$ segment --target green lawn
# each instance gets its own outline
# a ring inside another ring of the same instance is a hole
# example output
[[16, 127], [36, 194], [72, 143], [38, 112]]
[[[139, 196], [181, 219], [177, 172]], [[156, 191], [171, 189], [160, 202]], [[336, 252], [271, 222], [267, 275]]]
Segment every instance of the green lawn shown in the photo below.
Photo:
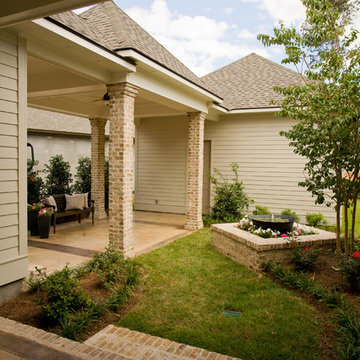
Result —
[[[360, 200], [358, 200], [357, 205], [356, 215], [355, 224], [355, 233], [357, 237], [360, 237]], [[349, 230], [351, 230], [352, 218], [352, 209], [350, 208], [349, 207], [348, 212]], [[343, 211], [342, 222], [342, 232], [344, 232], [344, 217], [345, 211]]]
[[[319, 359], [319, 340], [322, 324], [316, 309], [294, 294], [266, 278], [227, 258], [212, 248], [210, 244], [210, 229], [203, 229], [164, 247], [139, 257], [138, 261], [145, 269], [145, 282], [143, 296], [131, 311], [119, 321], [118, 325], [224, 354], [235, 356], [244, 359], [287, 359]], [[238, 310], [242, 311], [242, 316], [238, 318], [227, 317], [222, 314], [225, 309]]]

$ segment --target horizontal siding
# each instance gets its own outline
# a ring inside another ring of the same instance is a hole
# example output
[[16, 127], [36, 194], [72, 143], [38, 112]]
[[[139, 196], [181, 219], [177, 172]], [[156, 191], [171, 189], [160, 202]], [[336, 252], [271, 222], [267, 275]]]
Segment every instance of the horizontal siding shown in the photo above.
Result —
[[4, 239], [6, 239], [10, 237], [18, 237], [19, 231], [18, 226], [16, 225], [11, 225], [13, 226], [0, 227], [0, 242]]
[[[9, 77], [5, 76], [1, 74], [0, 77], [0, 81], [1, 87], [11, 90], [17, 91], [17, 79], [12, 78], [11, 76]], [[15, 67], [14, 69], [16, 70]], [[1, 107], [0, 109], [2, 110]]]
[[138, 127], [137, 150], [137, 161], [135, 207], [140, 210], [165, 211], [179, 213], [184, 213], [186, 201], [186, 160], [187, 138], [187, 122], [185, 117], [171, 117], [173, 118], [143, 119]]
[[288, 207], [303, 217], [307, 212], [321, 211], [330, 221], [334, 222], [335, 216], [333, 209], [323, 206], [315, 206], [314, 199], [304, 188], [298, 186], [298, 182], [304, 180], [303, 171], [305, 159], [297, 156], [289, 146], [287, 139], [279, 135], [280, 131], [289, 129], [295, 123], [293, 120], [274, 117], [270, 114], [254, 114], [252, 115], [242, 115], [225, 117], [217, 122], [207, 121], [205, 127], [205, 140], [211, 140], [211, 167], [219, 169], [223, 174], [231, 176], [230, 162], [235, 162], [239, 164], [239, 179], [244, 182], [245, 191], [254, 202], [251, 207], [251, 212], [256, 204], [269, 207], [272, 212], [278, 213]]
[[6, 227], [12, 226], [14, 225], [18, 225], [18, 215], [16, 214], [11, 214], [13, 215], [8, 215], [0, 216], [0, 226], [1, 228]]
[[15, 259], [18, 255], [18, 247], [16, 244], [14, 247], [2, 249], [0, 252], [0, 262], [6, 261], [10, 259]]
[[16, 203], [11, 203], [13, 204], [8, 204], [0, 205], [0, 216], [6, 215], [9, 214], [17, 214], [18, 212], [18, 204]]
[[0, 205], [15, 203], [19, 202], [18, 201], [18, 193], [16, 192], [9, 192], [5, 193], [0, 193]]
[[[18, 179], [18, 174], [17, 170], [3, 170], [1, 171], [0, 172], [0, 181], [17, 181]], [[1, 147], [0, 150], [1, 152]]]
[[6, 147], [13, 147], [17, 148], [17, 137], [15, 136], [1, 135], [0, 133], [0, 142], [1, 146]]
[[0, 270], [1, 274], [0, 279], [0, 285], [16, 280], [23, 274], [26, 269], [24, 266], [25, 259], [19, 259], [19, 211], [18, 178], [18, 57], [18, 49], [15, 37], [5, 32], [0, 31]]
[[1, 112], [0, 110], [0, 123], [4, 124], [8, 124], [17, 125], [17, 114], [12, 114], [5, 112]]
[[0, 251], [11, 248], [14, 248], [18, 246], [18, 237], [16, 236], [12, 236], [10, 237], [1, 239], [0, 242]]
[[15, 192], [17, 192], [18, 188], [18, 184], [17, 181], [1, 181], [0, 184], [0, 193]]
[[1, 147], [0, 156], [0, 158], [11, 159], [17, 159], [18, 153], [18, 149], [16, 148]]

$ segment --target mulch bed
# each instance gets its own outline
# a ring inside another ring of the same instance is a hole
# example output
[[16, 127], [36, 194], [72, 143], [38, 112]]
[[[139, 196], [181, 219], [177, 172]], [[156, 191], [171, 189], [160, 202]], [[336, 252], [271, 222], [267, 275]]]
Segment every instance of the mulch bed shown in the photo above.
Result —
[[[19, 296], [0, 305], [0, 316], [14, 320], [24, 324], [45, 330], [56, 334], [60, 334], [60, 327], [46, 322], [42, 317], [42, 308], [34, 300], [38, 295], [34, 293], [24, 292]], [[121, 308], [118, 312], [107, 312], [95, 322], [89, 325], [82, 334], [79, 335], [79, 341], [84, 341], [92, 336], [107, 326], [114, 323], [132, 309], [132, 308], [139, 300], [142, 294], [142, 284], [140, 284], [138, 288], [134, 293], [131, 299], [125, 304]], [[94, 299], [103, 300], [109, 295], [109, 290], [104, 287], [98, 276], [94, 273], [90, 273], [81, 280], [81, 288]]]
[[[41, 306], [35, 303], [34, 298], [38, 295], [33, 293], [25, 292], [16, 298], [0, 305], [0, 316], [12, 319], [25, 324], [58, 334], [60, 334], [60, 327], [45, 323], [41, 315], [42, 311]], [[336, 264], [335, 259], [331, 256], [327, 256], [321, 258], [315, 269], [314, 273], [309, 274], [318, 282], [330, 289], [336, 287], [340, 292], [345, 294], [346, 299], [360, 312], [360, 294], [351, 294], [348, 286], [343, 280], [341, 274], [333, 269]], [[337, 326], [332, 322], [333, 313], [327, 306], [316, 300], [311, 296], [305, 294], [300, 291], [295, 291], [308, 302], [315, 306], [319, 311], [320, 317], [323, 324], [323, 330], [321, 337], [320, 346], [323, 359], [330, 360], [336, 360], [334, 348], [337, 336], [335, 331]], [[141, 283], [128, 303], [124, 304], [120, 311], [116, 312], [109, 312], [87, 327], [83, 333], [79, 336], [79, 341], [84, 341], [102, 329], [118, 320], [133, 308], [134, 305], [138, 302], [142, 295], [143, 284]], [[103, 287], [101, 282], [95, 273], [91, 273], [81, 280], [81, 286], [92, 298], [103, 299], [109, 295], [109, 290]]]
[[[356, 309], [360, 319], [360, 293], [351, 293], [349, 286], [339, 271], [334, 270], [337, 266], [335, 256], [329, 254], [325, 256], [321, 256], [317, 264], [313, 273], [308, 273], [308, 277], [313, 277], [316, 282], [331, 290], [336, 289], [339, 293], [343, 294], [346, 300], [350, 303], [352, 307]], [[337, 326], [333, 321], [334, 312], [326, 305], [313, 298], [314, 297], [299, 290], [290, 289], [315, 307], [316, 307], [319, 312], [321, 320], [323, 325], [323, 329], [320, 338], [320, 346], [322, 359], [327, 360], [338, 360], [335, 348], [337, 341], [337, 336], [336, 332]]]

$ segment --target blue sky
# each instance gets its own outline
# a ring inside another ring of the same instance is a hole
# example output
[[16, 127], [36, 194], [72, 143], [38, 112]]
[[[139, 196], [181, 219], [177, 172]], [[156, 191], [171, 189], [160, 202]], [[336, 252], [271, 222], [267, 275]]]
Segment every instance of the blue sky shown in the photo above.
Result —
[[304, 9], [300, 0], [188, 0], [114, 0], [117, 5], [145, 29], [196, 74], [202, 76], [253, 52], [280, 63], [283, 56], [282, 48], [264, 48], [255, 36], [260, 33], [272, 34], [273, 27], [280, 20], [289, 25], [299, 26], [305, 15]]

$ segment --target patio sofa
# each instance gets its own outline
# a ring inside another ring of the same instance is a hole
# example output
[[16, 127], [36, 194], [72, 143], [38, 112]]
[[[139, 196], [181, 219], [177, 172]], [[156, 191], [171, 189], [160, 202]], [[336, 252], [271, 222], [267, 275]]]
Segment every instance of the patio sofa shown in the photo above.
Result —
[[[91, 214], [92, 218], [92, 225], [94, 225], [94, 214], [95, 210], [94, 205], [94, 200], [88, 200], [87, 194], [75, 194], [71, 195], [65, 194], [58, 195], [53, 195], [42, 199], [46, 206], [53, 208], [53, 212], [52, 219], [53, 223], [54, 235], [56, 232], [56, 223], [58, 218], [68, 217], [73, 216], [78, 216], [78, 222], [80, 223], [83, 216], [87, 214]], [[82, 200], [80, 203], [80, 198], [82, 195]], [[74, 199], [77, 195], [78, 199]]]

